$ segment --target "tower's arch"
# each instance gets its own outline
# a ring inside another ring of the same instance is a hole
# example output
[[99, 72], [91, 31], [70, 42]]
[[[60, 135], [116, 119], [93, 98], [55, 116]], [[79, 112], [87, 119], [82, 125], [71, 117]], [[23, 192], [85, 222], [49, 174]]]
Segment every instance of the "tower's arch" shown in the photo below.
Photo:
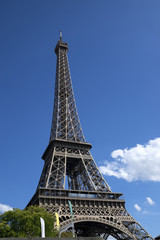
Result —
[[[106, 239], [107, 239], [109, 235], [110, 235], [117, 239], [136, 239], [134, 235], [121, 223], [120, 222], [116, 222], [114, 218], [112, 217], [104, 219], [105, 218], [100, 218], [92, 216], [88, 216], [90, 217], [82, 217], [79, 219], [74, 217], [73, 222], [74, 220], [74, 226], [77, 237], [102, 237]], [[69, 220], [64, 221], [63, 224], [64, 228], [62, 228], [61, 232], [69, 230], [70, 229], [71, 229], [72, 222], [70, 218]]]

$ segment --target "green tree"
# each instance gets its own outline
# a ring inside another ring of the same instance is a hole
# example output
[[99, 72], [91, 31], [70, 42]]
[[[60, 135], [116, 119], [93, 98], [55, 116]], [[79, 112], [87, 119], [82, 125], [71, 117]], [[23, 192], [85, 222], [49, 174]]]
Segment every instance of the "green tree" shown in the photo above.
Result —
[[45, 224], [45, 229], [46, 237], [54, 237], [58, 236], [58, 233], [56, 229], [54, 229], [54, 224], [55, 220], [54, 216], [45, 210], [44, 208], [36, 206], [31, 206], [23, 210], [17, 209], [12, 210], [14, 211], [9, 211], [1, 215], [0, 216], [0, 238], [7, 237], [40, 237], [41, 235], [40, 217], [44, 218]]

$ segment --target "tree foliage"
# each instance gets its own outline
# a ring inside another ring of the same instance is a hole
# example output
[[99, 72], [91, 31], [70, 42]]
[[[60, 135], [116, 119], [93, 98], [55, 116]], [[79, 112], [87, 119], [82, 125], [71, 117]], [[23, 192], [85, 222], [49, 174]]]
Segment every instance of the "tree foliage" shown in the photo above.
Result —
[[41, 235], [40, 217], [44, 218], [45, 224], [45, 229], [46, 237], [54, 237], [58, 236], [58, 233], [56, 229], [54, 229], [54, 225], [55, 219], [53, 215], [48, 212], [43, 208], [35, 206], [31, 206], [23, 210], [17, 209], [12, 210], [14, 211], [9, 211], [0, 216], [0, 238], [9, 237], [40, 237]]

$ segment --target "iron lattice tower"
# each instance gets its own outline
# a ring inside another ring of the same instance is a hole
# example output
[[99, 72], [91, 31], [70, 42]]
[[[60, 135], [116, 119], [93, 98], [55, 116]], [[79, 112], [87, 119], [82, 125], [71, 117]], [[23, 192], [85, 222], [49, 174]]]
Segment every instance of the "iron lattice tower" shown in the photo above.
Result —
[[44, 165], [43, 169], [36, 192], [28, 204], [28, 206], [37, 204], [44, 207], [54, 215], [56, 211], [59, 215], [61, 232], [71, 228], [71, 224], [72, 220], [68, 200], [71, 200], [73, 211], [73, 219], [77, 236], [102, 236], [105, 240], [110, 234], [117, 239], [136, 239], [140, 240], [145, 239], [149, 240], [153, 239], [127, 211], [125, 207], [125, 203], [121, 193], [113, 193], [101, 174], [90, 152], [92, 145], [86, 142], [82, 130], [79, 119], [75, 102], [67, 55], [68, 48], [68, 44], [62, 41], [62, 37], [60, 34], [60, 39], [57, 44], [55, 50], [57, 57], [55, 89], [53, 114], [50, 137], [49, 143], [42, 157], [44, 161]]

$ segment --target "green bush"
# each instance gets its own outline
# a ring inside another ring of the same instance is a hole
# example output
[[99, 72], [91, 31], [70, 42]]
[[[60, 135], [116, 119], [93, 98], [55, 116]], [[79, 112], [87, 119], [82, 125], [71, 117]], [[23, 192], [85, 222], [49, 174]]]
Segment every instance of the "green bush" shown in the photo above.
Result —
[[31, 206], [23, 210], [17, 209], [12, 210], [14, 211], [9, 211], [1, 215], [0, 216], [0, 238], [11, 237], [40, 237], [41, 235], [40, 217], [44, 218], [45, 224], [45, 233], [46, 237], [54, 237], [58, 236], [58, 233], [54, 226], [55, 219], [53, 215], [48, 212], [43, 208], [36, 206]]

